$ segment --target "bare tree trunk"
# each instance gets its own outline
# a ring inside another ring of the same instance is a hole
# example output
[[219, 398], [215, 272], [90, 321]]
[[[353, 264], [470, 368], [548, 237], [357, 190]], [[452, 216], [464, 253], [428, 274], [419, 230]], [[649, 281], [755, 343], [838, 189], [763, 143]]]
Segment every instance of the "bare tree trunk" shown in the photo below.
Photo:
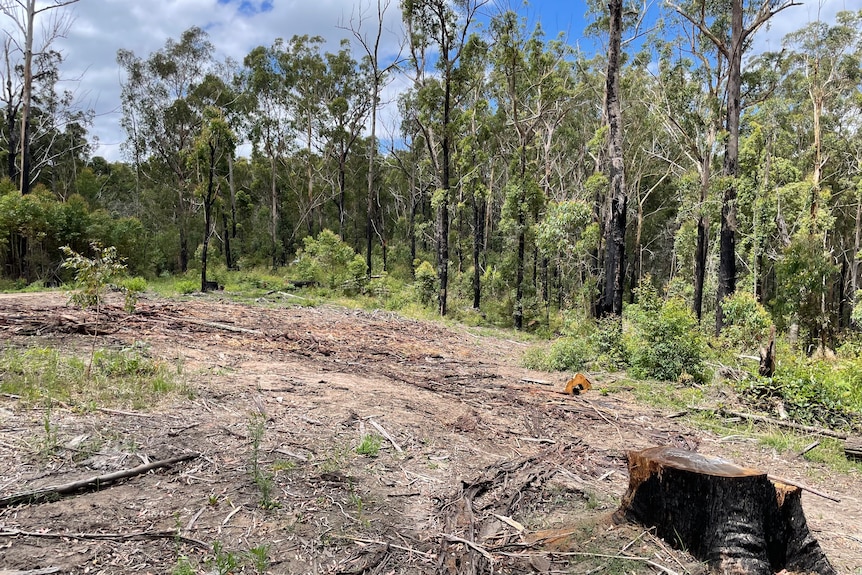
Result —
[[723, 174], [728, 180], [724, 191], [721, 215], [719, 275], [717, 290], [716, 319], [716, 334], [720, 333], [724, 323], [722, 302], [725, 297], [734, 293], [736, 289], [736, 231], [737, 225], [736, 218], [737, 178], [739, 171], [738, 157], [739, 149], [739, 132], [741, 109], [741, 67], [745, 36], [742, 0], [733, 0], [731, 14], [731, 42], [729, 58], [729, 68], [727, 90], [727, 104], [726, 127], [728, 132], [724, 159]]
[[621, 316], [622, 312], [625, 260], [625, 239], [627, 208], [627, 198], [624, 174], [622, 120], [621, 104], [619, 97], [619, 74], [622, 27], [623, 0], [610, 0], [610, 33], [606, 85], [606, 108], [609, 127], [609, 145], [611, 205], [605, 235], [604, 287], [602, 291], [601, 314]]
[[481, 253], [484, 242], [484, 200], [479, 198], [477, 194], [473, 193], [473, 225], [474, 229], [473, 246], [473, 308], [479, 311], [481, 298]]

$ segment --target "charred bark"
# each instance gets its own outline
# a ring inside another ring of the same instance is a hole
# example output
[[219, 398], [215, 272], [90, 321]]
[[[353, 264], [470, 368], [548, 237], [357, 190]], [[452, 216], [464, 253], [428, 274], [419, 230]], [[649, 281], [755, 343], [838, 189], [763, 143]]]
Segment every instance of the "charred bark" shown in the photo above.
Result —
[[771, 575], [782, 570], [823, 575], [833, 575], [835, 571], [807, 527], [801, 504], [801, 488], [770, 481], [766, 473], [738, 466], [723, 460], [672, 447], [657, 447], [628, 453], [629, 487], [615, 516], [617, 521], [630, 520], [656, 528], [656, 533], [673, 546], [684, 548], [696, 557], [709, 563], [711, 569], [723, 574]]

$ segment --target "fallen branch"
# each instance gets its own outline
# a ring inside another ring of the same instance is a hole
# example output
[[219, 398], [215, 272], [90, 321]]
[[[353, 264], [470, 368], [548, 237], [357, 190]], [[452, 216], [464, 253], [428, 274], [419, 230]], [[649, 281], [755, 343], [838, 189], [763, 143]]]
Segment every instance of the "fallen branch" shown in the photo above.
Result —
[[817, 496], [836, 502], [840, 502], [841, 500], [814, 489], [803, 484], [769, 474], [767, 478], [774, 483], [776, 482], [795, 487], [811, 493]]
[[473, 542], [450, 534], [441, 534], [447, 541], [455, 543], [461, 543], [479, 553], [488, 560], [493, 562], [493, 557], [489, 551]]
[[369, 423], [385, 438], [392, 444], [394, 448], [397, 452], [402, 453], [403, 451], [402, 449], [394, 439], [382, 426], [372, 419], [368, 419]]
[[167, 467], [176, 463], [196, 458], [199, 454], [186, 454], [132, 468], [69, 483], [19, 493], [0, 498], [0, 508], [23, 503], [30, 504], [57, 500], [64, 495], [86, 490], [96, 490], [122, 479], [136, 476], [158, 468]]
[[206, 550], [211, 550], [211, 546], [203, 541], [180, 535], [175, 531], [146, 531], [127, 533], [71, 533], [49, 532], [33, 532], [14, 529], [1, 529], [0, 537], [15, 537], [20, 536], [59, 539], [102, 540], [113, 540], [118, 541], [164, 539], [169, 539], [193, 545]]
[[183, 318], [164, 315], [165, 318], [176, 321], [213, 328], [235, 333], [243, 333], [259, 335], [262, 333], [258, 330], [256, 330], [239, 327], [221, 323], [198, 320], [190, 318]]
[[436, 556], [432, 553], [424, 552], [414, 548], [399, 545], [378, 540], [353, 537], [349, 536], [342, 536], [345, 538], [360, 543], [382, 545], [387, 545], [392, 548], [408, 552], [409, 553], [414, 553], [425, 557], [432, 558]]
[[765, 416], [734, 411], [723, 409], [717, 409], [705, 407], [689, 406], [689, 409], [714, 413], [726, 417], [736, 417], [756, 422], [765, 423], [782, 427], [803, 431], [807, 433], [822, 435], [840, 439], [847, 439], [848, 435], [828, 429], [819, 427], [809, 426], [792, 422], [784, 421]]
[[61, 568], [57, 567], [50, 567], [46, 568], [27, 570], [0, 570], [0, 575], [48, 575], [61, 572]]

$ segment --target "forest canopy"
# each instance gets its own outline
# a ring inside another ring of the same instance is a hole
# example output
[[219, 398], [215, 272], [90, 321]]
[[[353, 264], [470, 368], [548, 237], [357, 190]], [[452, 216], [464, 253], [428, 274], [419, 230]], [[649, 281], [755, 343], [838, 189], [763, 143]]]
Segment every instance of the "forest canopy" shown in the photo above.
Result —
[[[85, 254], [92, 242], [115, 247], [133, 276], [199, 274], [206, 290], [208, 271], [266, 268], [288, 279], [363, 289], [363, 282], [388, 276], [415, 285], [421, 301], [443, 313], [470, 307], [492, 323], [550, 332], [563, 316], [617, 316], [643, 293], [645, 284], [704, 325], [740, 326], [740, 314], [800, 335], [807, 349], [834, 347], [862, 313], [856, 309], [862, 226], [862, 12], [844, 11], [833, 21], [807, 23], [785, 36], [777, 52], [755, 52], [752, 41], [774, 15], [796, 4], [763, 0], [687, 1], [653, 8], [648, 31], [635, 3], [592, 7], [590, 33], [606, 51], [584, 54], [576, 38], [552, 37], [513, 11], [496, 12], [483, 0], [404, 0], [376, 6], [401, 11], [403, 50], [396, 58], [378, 53], [382, 23], [364, 20], [334, 52], [320, 36], [265, 39], [240, 62], [220, 60], [206, 31], [192, 27], [151, 54], [118, 51], [126, 159], [112, 162], [91, 154], [88, 113], [74, 113], [57, 87], [63, 56], [49, 50], [26, 65], [16, 43], [7, 43], [0, 135], [0, 268], [4, 288], [68, 282], [61, 246]], [[376, 116], [384, 105], [399, 111], [394, 133], [378, 134]], [[382, 101], [383, 90], [395, 82], [405, 86], [394, 103]], [[312, 252], [334, 262], [322, 266]]]

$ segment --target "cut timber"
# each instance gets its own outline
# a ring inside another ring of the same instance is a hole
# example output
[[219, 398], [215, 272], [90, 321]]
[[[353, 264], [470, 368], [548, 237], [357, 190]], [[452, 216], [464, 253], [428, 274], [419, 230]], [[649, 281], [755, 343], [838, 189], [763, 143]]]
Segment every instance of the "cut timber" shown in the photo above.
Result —
[[566, 386], [565, 393], [571, 395], [577, 395], [592, 388], [593, 384], [590, 378], [588, 378], [584, 373], [577, 373], [574, 377], [570, 379]]
[[615, 516], [616, 521], [630, 520], [655, 528], [657, 534], [673, 545], [686, 549], [696, 557], [707, 562], [714, 571], [728, 575], [770, 575], [782, 571], [833, 575], [835, 571], [808, 529], [801, 505], [801, 488], [770, 481], [765, 473], [685, 450], [669, 447], [657, 447], [628, 453], [630, 485]]
[[862, 437], [849, 437], [845, 442], [844, 448], [845, 454], [848, 459], [853, 459], [862, 461]]

